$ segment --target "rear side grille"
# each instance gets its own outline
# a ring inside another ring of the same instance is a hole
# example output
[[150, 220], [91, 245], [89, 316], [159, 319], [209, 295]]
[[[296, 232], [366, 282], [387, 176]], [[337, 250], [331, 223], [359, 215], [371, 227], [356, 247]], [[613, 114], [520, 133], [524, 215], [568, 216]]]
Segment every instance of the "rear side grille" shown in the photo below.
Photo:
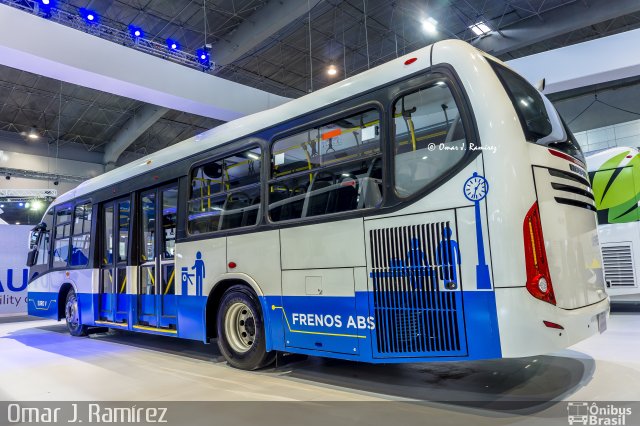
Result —
[[594, 202], [594, 197], [592, 193], [588, 191], [569, 185], [558, 183], [552, 182], [551, 184], [553, 189], [567, 192], [583, 196], [590, 199]]
[[[551, 181], [550, 184], [553, 190], [554, 198], [557, 203], [585, 209], [596, 212], [595, 201], [589, 182], [583, 177], [573, 173], [555, 169], [548, 169], [549, 174], [553, 177], [567, 180], [565, 182], [557, 182]], [[572, 195], [576, 195], [585, 198], [583, 199], [567, 198]], [[567, 181], [580, 185], [580, 186], [568, 183]]]
[[564, 204], [573, 206], [589, 210], [596, 212], [596, 207], [588, 203], [562, 197], [554, 197], [555, 201], [561, 204]]
[[578, 175], [564, 171], [555, 169], [548, 169], [551, 176], [557, 177], [573, 181], [581, 184], [590, 187], [590, 184], [588, 180]]
[[[460, 290], [458, 245], [451, 237], [449, 221], [429, 224], [370, 230], [372, 262], [371, 278], [373, 282], [372, 301], [376, 326], [375, 333], [374, 352], [379, 356], [446, 356], [466, 354], [466, 344], [462, 306], [462, 294]], [[451, 290], [440, 290], [440, 283]]]
[[602, 246], [602, 252], [604, 264], [605, 280], [609, 283], [611, 287], [622, 287], [635, 286], [634, 267], [633, 262], [632, 249], [630, 244], [610, 246]]

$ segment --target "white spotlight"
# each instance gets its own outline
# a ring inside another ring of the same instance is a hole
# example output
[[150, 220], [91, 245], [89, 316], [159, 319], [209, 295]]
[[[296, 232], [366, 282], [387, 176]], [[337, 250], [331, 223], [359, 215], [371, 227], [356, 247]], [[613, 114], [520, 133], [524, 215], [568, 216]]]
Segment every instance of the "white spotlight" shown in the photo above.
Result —
[[42, 201], [36, 200], [31, 203], [31, 210], [38, 211], [42, 209], [43, 205]]
[[331, 76], [335, 76], [337, 74], [337, 70], [336, 66], [332, 64], [332, 65], [329, 66], [327, 70], [327, 74]]
[[476, 36], [482, 36], [487, 34], [491, 32], [491, 28], [483, 22], [479, 22], [470, 26], [469, 27], [473, 32]]
[[37, 132], [35, 128], [31, 128], [27, 135], [28, 138], [34, 140], [39, 138], [39, 134]]
[[438, 21], [431, 17], [428, 17], [428, 18], [422, 21], [422, 27], [424, 31], [431, 34], [435, 34], [437, 31], [437, 27]]

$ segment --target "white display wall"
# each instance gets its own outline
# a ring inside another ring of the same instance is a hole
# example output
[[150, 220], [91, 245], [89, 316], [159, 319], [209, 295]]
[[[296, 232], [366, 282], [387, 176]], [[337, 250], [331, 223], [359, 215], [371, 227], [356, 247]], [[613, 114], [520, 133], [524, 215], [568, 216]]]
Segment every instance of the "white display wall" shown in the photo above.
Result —
[[609, 126], [573, 133], [581, 146], [584, 152], [591, 152], [616, 146], [627, 147], [640, 147], [640, 119]]
[[0, 316], [20, 314], [27, 314], [27, 306], [26, 299], [27, 295], [28, 269], [25, 265], [28, 251], [28, 237], [32, 226], [0, 225]]

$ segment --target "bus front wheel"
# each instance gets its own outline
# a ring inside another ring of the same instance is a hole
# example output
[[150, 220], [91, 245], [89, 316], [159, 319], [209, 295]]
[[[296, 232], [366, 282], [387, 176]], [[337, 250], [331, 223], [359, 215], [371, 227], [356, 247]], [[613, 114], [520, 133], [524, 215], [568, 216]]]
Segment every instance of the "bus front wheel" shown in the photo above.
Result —
[[217, 314], [217, 322], [218, 346], [220, 351], [230, 365], [236, 368], [247, 370], [254, 370], [271, 364], [275, 359], [275, 352], [267, 352], [265, 335], [264, 322], [259, 301], [252, 291], [244, 286], [236, 285], [228, 289], [222, 296]]
[[79, 304], [77, 296], [74, 290], [70, 289], [67, 294], [65, 305], [65, 317], [67, 326], [69, 333], [73, 336], [86, 336], [87, 334], [88, 326], [80, 324], [79, 313]]

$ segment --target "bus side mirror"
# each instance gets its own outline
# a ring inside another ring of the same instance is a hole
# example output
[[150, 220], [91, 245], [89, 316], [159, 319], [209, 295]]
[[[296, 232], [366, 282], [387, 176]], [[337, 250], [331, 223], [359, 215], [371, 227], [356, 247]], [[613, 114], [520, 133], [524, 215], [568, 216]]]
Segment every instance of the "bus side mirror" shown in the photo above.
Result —
[[40, 233], [39, 231], [31, 231], [30, 235], [29, 246], [29, 250], [32, 250], [36, 248], [38, 244], [38, 241]]
[[31, 267], [35, 265], [38, 254], [38, 252], [37, 248], [33, 248], [35, 249], [30, 250], [28, 254], [27, 262], [26, 266]]
[[29, 245], [29, 249], [31, 250], [35, 248], [37, 248], [39, 241], [40, 236], [47, 228], [47, 227], [46, 223], [42, 222], [41, 222], [32, 229], [30, 233]]

